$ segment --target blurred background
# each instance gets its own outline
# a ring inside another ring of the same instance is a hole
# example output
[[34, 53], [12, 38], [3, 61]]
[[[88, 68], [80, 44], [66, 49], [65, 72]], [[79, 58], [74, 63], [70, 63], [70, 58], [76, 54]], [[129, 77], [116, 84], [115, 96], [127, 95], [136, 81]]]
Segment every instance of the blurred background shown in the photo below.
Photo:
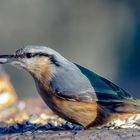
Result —
[[[138, 0], [133, 1], [131, 0], [86, 0], [24, 0], [0, 0], [0, 54], [9, 53], [13, 53], [17, 49], [27, 45], [46, 45], [58, 51], [65, 57], [74, 62], [82, 65], [111, 80], [123, 88], [135, 97], [140, 97], [140, 54], [139, 56], [140, 50], [140, 1]], [[22, 71], [10, 66], [4, 66], [9, 75], [17, 93], [20, 98], [38, 96], [33, 80], [27, 72]]]

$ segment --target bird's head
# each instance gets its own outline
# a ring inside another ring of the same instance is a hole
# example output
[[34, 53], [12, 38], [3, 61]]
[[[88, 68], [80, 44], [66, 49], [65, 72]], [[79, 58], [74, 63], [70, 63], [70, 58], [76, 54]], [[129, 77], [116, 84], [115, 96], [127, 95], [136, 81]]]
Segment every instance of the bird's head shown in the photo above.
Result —
[[0, 64], [10, 64], [26, 70], [30, 73], [35, 77], [39, 79], [45, 76], [51, 77], [49, 76], [53, 75], [54, 71], [64, 65], [64, 63], [67, 63], [67, 60], [57, 52], [54, 50], [50, 48], [43, 46], [26, 46], [26, 47], [19, 49], [13, 54], [11, 55], [0, 55]]

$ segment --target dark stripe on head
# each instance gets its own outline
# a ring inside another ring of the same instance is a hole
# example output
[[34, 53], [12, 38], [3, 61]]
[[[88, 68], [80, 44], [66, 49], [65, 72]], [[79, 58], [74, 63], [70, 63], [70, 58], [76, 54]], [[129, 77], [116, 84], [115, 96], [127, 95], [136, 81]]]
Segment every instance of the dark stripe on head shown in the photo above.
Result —
[[49, 58], [51, 63], [56, 65], [58, 68], [60, 65], [56, 59], [54, 55], [50, 55], [45, 53], [38, 52], [40, 53], [29, 53], [17, 54], [16, 57], [19, 58], [17, 57], [22, 58], [29, 58], [29, 59], [34, 57], [38, 57], [36, 56], [41, 57], [48, 57]]
[[51, 63], [54, 64], [59, 67], [60, 65], [56, 59], [54, 55], [51, 55], [43, 53], [37, 53], [33, 55], [33, 57], [38, 56], [43, 57], [41, 56], [48, 57], [49, 58]]

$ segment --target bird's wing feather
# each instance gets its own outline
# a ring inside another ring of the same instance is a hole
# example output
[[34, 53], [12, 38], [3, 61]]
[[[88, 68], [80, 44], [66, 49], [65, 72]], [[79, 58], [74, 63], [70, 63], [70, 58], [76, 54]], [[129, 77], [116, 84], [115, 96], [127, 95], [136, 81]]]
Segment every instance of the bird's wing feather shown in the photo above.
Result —
[[97, 101], [97, 97], [96, 96], [95, 91], [87, 77], [85, 76], [75, 64], [71, 63], [67, 66], [61, 67], [57, 69], [55, 74], [52, 77], [50, 81], [50, 85], [53, 90], [55, 94], [66, 99], [75, 100], [83, 102], [93, 102]]
[[140, 113], [140, 101], [136, 99], [135, 99], [128, 93], [124, 90], [108, 80], [87, 69], [81, 66], [76, 64], [77, 66], [81, 71], [89, 80], [94, 88], [96, 95], [98, 99], [98, 103], [103, 106], [106, 106], [109, 110], [117, 112], [138, 113]]
[[[53, 78], [50, 83], [52, 89], [56, 95], [62, 98], [64, 98], [68, 100], [72, 100], [84, 102], [93, 102], [97, 101], [97, 98], [94, 90], [90, 89], [86, 90], [86, 89], [81, 92], [80, 90], [80, 86], [79, 89], [75, 86], [77, 86], [79, 85], [75, 83], [75, 80], [71, 81], [70, 80], [68, 84], [70, 84], [74, 82], [73, 86], [75, 87], [73, 88], [68, 88], [71, 86], [67, 87], [66, 81], [65, 83], [65, 79], [64, 82], [62, 82], [63, 80], [62, 80], [58, 82], [55, 81], [59, 78], [55, 79], [57, 78]], [[63, 84], [64, 84], [65, 87], [60, 86]], [[81, 85], [83, 85], [82, 83]]]
[[87, 77], [94, 88], [95, 91], [99, 102], [123, 102], [125, 100], [129, 100], [133, 99], [131, 95], [119, 87], [108, 80], [87, 69], [81, 66], [76, 64], [76, 65], [86, 77]]
[[80, 101], [85, 102], [94, 102], [96, 101], [104, 103], [109, 103], [113, 102], [120, 103], [125, 101], [123, 100], [131, 100], [133, 99], [132, 96], [122, 89], [108, 80], [87, 69], [77, 64], [72, 64], [71, 67], [66, 68], [63, 70], [62, 68], [61, 71], [57, 70], [58, 74], [57, 74], [52, 78], [50, 83], [53, 90], [59, 97], [63, 97], [67, 99], [71, 99]]

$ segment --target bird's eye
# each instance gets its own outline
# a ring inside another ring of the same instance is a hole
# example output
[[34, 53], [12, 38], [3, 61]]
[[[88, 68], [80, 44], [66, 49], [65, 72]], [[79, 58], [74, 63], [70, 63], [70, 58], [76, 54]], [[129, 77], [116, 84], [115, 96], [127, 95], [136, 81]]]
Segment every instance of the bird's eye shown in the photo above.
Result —
[[31, 58], [33, 56], [32, 53], [26, 53], [26, 57], [29, 58]]

